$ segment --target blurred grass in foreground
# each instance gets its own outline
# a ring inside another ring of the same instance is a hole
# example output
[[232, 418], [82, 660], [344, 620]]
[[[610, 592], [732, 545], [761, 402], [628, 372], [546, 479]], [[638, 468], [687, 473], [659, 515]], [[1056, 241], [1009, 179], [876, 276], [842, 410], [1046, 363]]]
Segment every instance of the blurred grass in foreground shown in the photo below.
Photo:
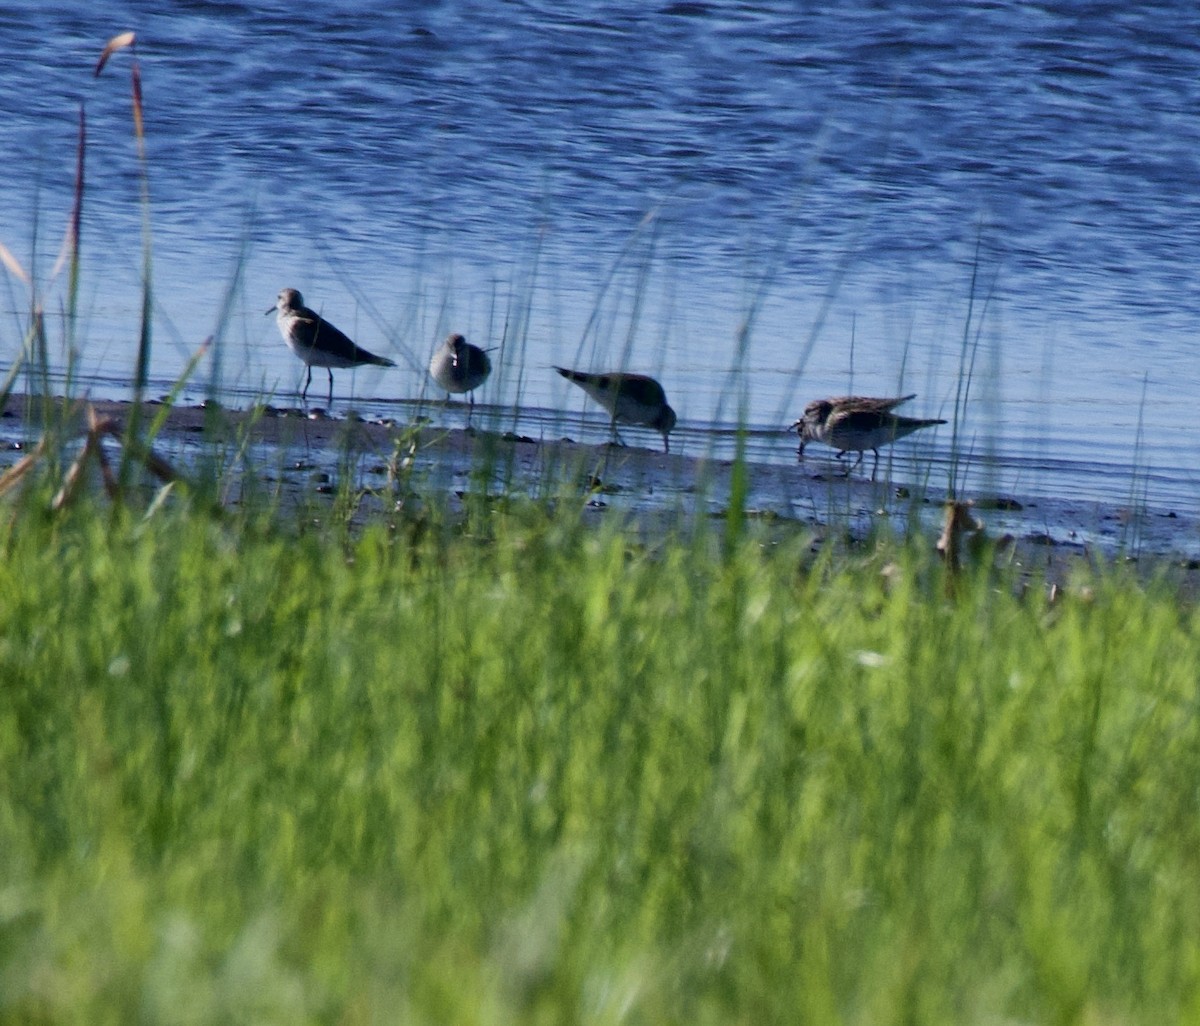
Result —
[[1200, 1016], [1200, 719], [1197, 715], [1198, 614], [1170, 593], [1110, 572], [1048, 606], [1036, 588], [1019, 600], [1004, 580], [966, 576], [948, 601], [939, 565], [914, 546], [876, 555], [813, 558], [805, 539], [710, 538], [703, 529], [639, 546], [621, 529], [582, 530], [575, 515], [520, 506], [405, 535], [375, 526], [355, 541], [167, 506], [140, 520], [121, 508], [82, 503], [51, 519], [29, 504], [6, 520], [0, 575], [0, 1022], [352, 1023], [1173, 1022]]

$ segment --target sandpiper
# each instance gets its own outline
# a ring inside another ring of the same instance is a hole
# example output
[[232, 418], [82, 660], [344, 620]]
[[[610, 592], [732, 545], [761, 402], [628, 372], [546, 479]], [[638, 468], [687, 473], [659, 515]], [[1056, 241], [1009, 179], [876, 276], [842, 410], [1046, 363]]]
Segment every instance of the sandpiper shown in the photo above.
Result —
[[305, 401], [311, 381], [313, 366], [326, 367], [329, 377], [329, 392], [328, 403], [332, 404], [332, 368], [343, 368], [369, 364], [387, 367], [395, 366], [394, 361], [375, 355], [360, 347], [342, 332], [304, 304], [301, 292], [291, 288], [285, 288], [280, 291], [275, 305], [267, 310], [267, 314], [277, 310], [277, 324], [284, 340], [293, 353], [307, 365], [307, 378], [300, 397]]
[[799, 433], [798, 459], [803, 459], [804, 446], [810, 441], [818, 441], [837, 449], [840, 460], [846, 451], [858, 451], [858, 459], [846, 472], [847, 478], [861, 463], [866, 450], [872, 450], [875, 458], [871, 480], [876, 478], [880, 446], [889, 444], [921, 428], [944, 424], [946, 420], [903, 417], [892, 412], [895, 407], [915, 397], [915, 393], [903, 396], [887, 398], [843, 396], [813, 401], [806, 406], [803, 417], [791, 426]]
[[653, 428], [663, 434], [664, 450], [669, 453], [669, 434], [676, 424], [676, 412], [668, 405], [663, 387], [654, 379], [644, 375], [618, 372], [608, 373], [590, 373], [555, 367], [556, 371], [566, 379], [578, 385], [591, 397], [609, 411], [614, 440], [624, 445], [616, 430], [617, 422]]
[[797, 452], [798, 457], [801, 461], [807, 441], [822, 440], [816, 435], [820, 425], [833, 410], [855, 409], [888, 413], [898, 406], [914, 398], [917, 393], [911, 393], [903, 396], [893, 397], [875, 397], [846, 395], [813, 401], [806, 406], [804, 416], [791, 425], [791, 429], [799, 432], [800, 442]]
[[472, 393], [469, 398], [470, 405], [469, 410], [473, 411], [474, 398], [473, 391], [484, 383], [491, 371], [491, 363], [486, 351], [479, 347], [467, 342], [462, 334], [455, 333], [448, 336], [444, 343], [435, 350], [429, 365], [429, 372], [434, 381], [448, 393]]

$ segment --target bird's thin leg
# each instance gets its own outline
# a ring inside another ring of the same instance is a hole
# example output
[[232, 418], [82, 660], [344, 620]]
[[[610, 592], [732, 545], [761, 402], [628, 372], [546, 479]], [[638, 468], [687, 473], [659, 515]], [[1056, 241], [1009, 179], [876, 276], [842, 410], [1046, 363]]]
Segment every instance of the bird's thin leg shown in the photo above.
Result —
[[798, 462], [803, 462], [803, 459], [805, 447], [805, 441], [801, 440], [798, 446], [797, 452]]
[[874, 456], [874, 462], [871, 480], [875, 482], [878, 467], [879, 455], [878, 449], [877, 448], [873, 450]]
[[306, 403], [307, 392], [311, 382], [312, 372], [311, 365], [307, 365], [307, 375], [305, 384], [301, 394], [302, 396], [302, 401]]
[[669, 438], [668, 434], [664, 432], [663, 434], [664, 442], [664, 452], [669, 454]]
[[328, 405], [331, 409], [332, 403], [332, 396], [333, 384], [332, 369], [327, 367], [329, 382], [328, 401]]
[[861, 449], [858, 454], [858, 458], [852, 466], [846, 471], [844, 476], [848, 478], [861, 463], [863, 459], [864, 454]]

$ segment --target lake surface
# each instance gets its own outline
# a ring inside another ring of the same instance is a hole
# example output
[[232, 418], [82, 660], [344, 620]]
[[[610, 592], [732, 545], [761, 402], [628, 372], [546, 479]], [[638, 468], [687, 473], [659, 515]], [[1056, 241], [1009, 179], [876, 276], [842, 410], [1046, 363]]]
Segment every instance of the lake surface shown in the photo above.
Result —
[[[410, 3], [372, 9], [326, 4], [193, 2], [128, 4], [121, 24], [103, 6], [52, 2], [0, 10], [6, 58], [0, 63], [0, 240], [35, 274], [49, 317], [51, 356], [64, 370], [64, 277], [50, 278], [71, 206], [79, 109], [85, 107], [88, 131], [76, 389], [112, 399], [128, 395], [141, 313], [142, 216], [129, 77], [136, 58], [145, 101], [154, 291], [152, 394], [165, 392], [206, 335], [218, 340], [185, 394], [240, 403], [271, 394], [289, 402], [304, 373], [264, 312], [287, 285], [365, 347], [396, 359], [398, 368], [336, 372], [335, 413], [352, 405], [385, 414], [399, 400], [440, 397], [424, 371], [434, 345], [452, 329], [496, 350], [475, 418], [537, 437], [603, 438], [606, 421], [551, 366], [640, 370], [660, 377], [681, 420], [673, 449], [730, 453], [737, 422], [749, 425], [749, 450], [762, 461], [794, 461], [795, 438], [783, 431], [810, 399], [830, 394], [919, 392], [907, 412], [959, 422], [898, 443], [894, 474], [944, 479], [954, 465], [978, 488], [1193, 510], [1200, 508], [1200, 296], [1200, 10], [1179, 4], [919, 2], [797, 5], [784, 2]], [[9, 275], [0, 291], [0, 362], [8, 366], [21, 345], [29, 303], [25, 286]], [[105, 40], [131, 28], [139, 42], [92, 76]], [[327, 379], [318, 368], [311, 393], [323, 404]], [[658, 436], [633, 430], [626, 439], [654, 446]], [[462, 410], [429, 411], [461, 424]]]

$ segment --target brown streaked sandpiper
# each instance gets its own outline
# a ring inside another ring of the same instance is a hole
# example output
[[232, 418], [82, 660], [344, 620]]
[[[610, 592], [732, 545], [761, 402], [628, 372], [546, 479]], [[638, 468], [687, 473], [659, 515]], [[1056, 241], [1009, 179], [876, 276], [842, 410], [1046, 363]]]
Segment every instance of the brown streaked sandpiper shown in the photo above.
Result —
[[293, 353], [307, 365], [307, 376], [301, 395], [305, 401], [311, 381], [313, 366], [326, 367], [329, 378], [329, 392], [328, 403], [332, 404], [333, 368], [344, 368], [370, 364], [386, 367], [395, 366], [394, 361], [375, 355], [360, 347], [342, 332], [305, 305], [301, 293], [295, 289], [285, 288], [280, 291], [275, 305], [265, 312], [277, 311], [277, 324], [284, 340]]
[[799, 434], [798, 458], [802, 460], [805, 446], [809, 441], [818, 441], [837, 449], [839, 461], [847, 451], [857, 451], [858, 459], [846, 472], [847, 478], [861, 463], [866, 450], [872, 450], [875, 458], [871, 478], [875, 480], [878, 466], [879, 448], [922, 428], [943, 424], [946, 420], [903, 417], [892, 412], [895, 407], [914, 397], [916, 393], [898, 397], [887, 398], [843, 396], [813, 401], [806, 406], [803, 417], [791, 425]]
[[616, 430], [617, 422], [653, 428], [663, 434], [664, 450], [669, 453], [669, 434], [676, 424], [676, 413], [667, 403], [664, 389], [658, 381], [645, 375], [619, 372], [605, 373], [591, 373], [555, 367], [560, 375], [579, 386], [610, 413], [613, 438], [624, 445]]

